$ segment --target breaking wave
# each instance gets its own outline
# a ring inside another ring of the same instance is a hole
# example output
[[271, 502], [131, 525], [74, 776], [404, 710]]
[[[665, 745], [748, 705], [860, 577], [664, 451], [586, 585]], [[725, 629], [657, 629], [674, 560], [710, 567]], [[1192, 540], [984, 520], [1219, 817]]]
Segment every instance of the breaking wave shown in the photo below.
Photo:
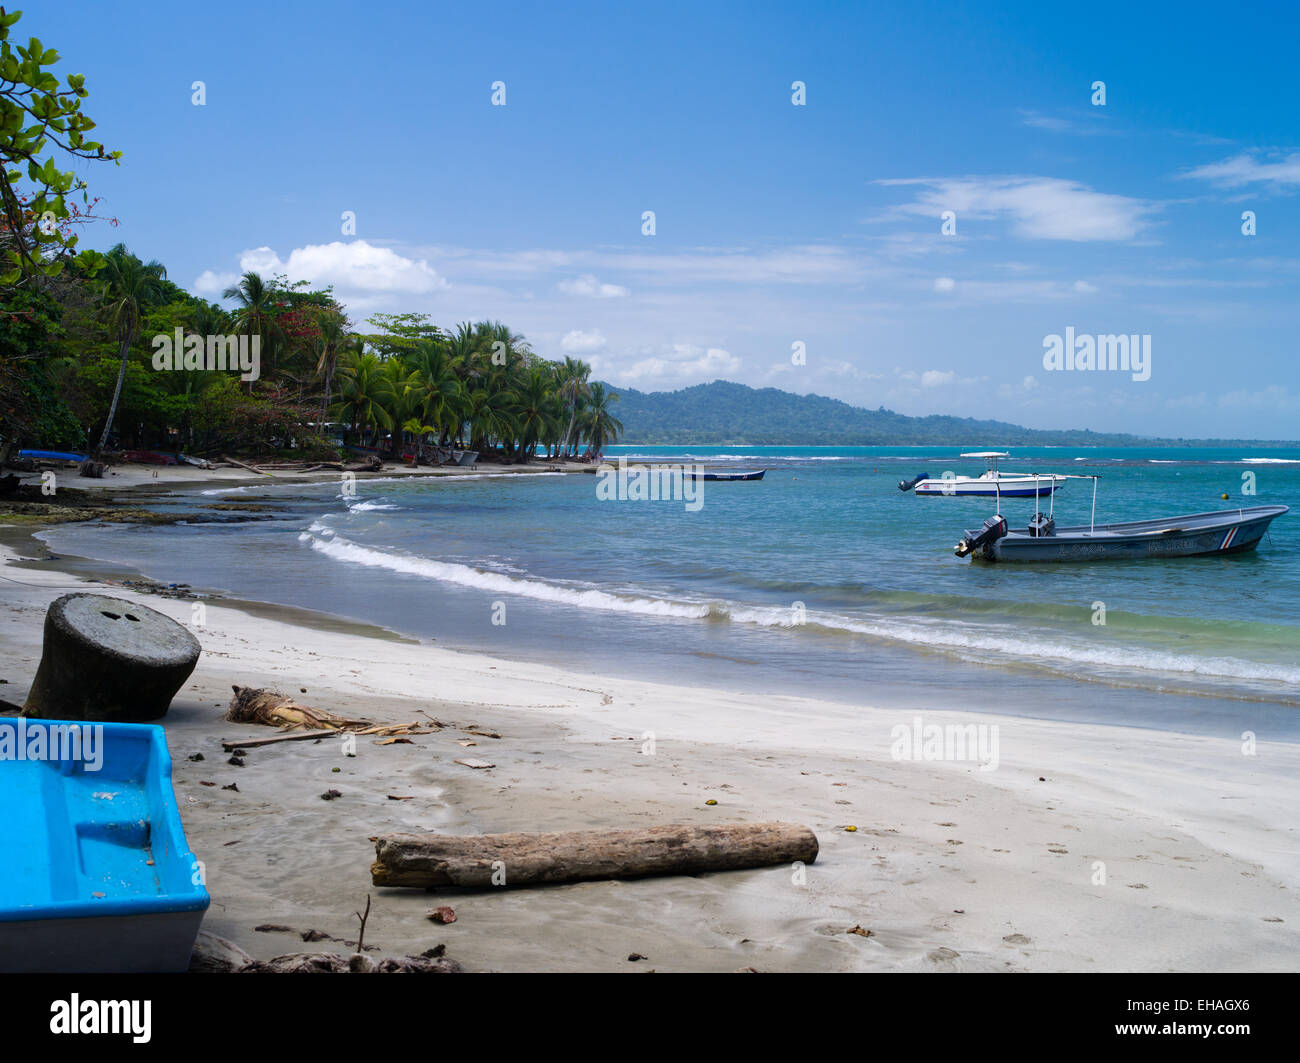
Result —
[[769, 629], [803, 628], [810, 633], [879, 639], [986, 663], [1016, 661], [1071, 675], [1080, 666], [1103, 670], [1119, 669], [1220, 680], [1278, 682], [1300, 686], [1300, 667], [1265, 663], [1226, 656], [1206, 656], [1046, 634], [1034, 635], [1002, 623], [909, 617], [853, 617], [833, 612], [810, 610], [799, 614], [791, 607], [749, 605], [715, 599], [665, 598], [646, 592], [604, 589], [587, 584], [540, 579], [361, 545], [337, 534], [325, 524], [317, 520], [298, 539], [329, 559], [496, 593], [513, 595], [563, 606], [610, 611], [671, 620], [700, 620], [748, 625]]

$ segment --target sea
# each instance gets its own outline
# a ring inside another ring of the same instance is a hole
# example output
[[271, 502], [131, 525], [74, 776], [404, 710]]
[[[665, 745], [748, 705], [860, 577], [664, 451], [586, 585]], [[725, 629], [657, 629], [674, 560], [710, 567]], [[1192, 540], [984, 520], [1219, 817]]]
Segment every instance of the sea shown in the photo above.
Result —
[[[995, 511], [993, 499], [917, 496], [897, 486], [919, 473], [976, 475], [984, 466], [955, 447], [629, 446], [609, 447], [607, 459], [766, 471], [763, 481], [696, 483], [697, 498], [613, 498], [599, 475], [553, 473], [510, 475], [488, 466], [466, 478], [376, 479], [312, 485], [273, 483], [187, 490], [158, 503], [185, 511], [226, 498], [269, 507], [274, 519], [218, 525], [66, 525], [42, 533], [54, 554], [241, 599], [296, 606], [376, 624], [440, 646], [553, 664], [587, 673], [737, 690], [761, 697], [799, 695], [909, 711], [950, 710], [1106, 723], [1219, 735], [1300, 741], [1300, 449], [1018, 447], [1001, 464], [1003, 471], [1097, 476], [1070, 480], [1053, 501], [1058, 526], [1100, 523], [1278, 503], [1291, 506], [1253, 553], [1196, 558], [1084, 563], [993, 564], [954, 557], [953, 544]], [[1048, 500], [1004, 499], [1000, 508], [1012, 526], [1022, 526]]]

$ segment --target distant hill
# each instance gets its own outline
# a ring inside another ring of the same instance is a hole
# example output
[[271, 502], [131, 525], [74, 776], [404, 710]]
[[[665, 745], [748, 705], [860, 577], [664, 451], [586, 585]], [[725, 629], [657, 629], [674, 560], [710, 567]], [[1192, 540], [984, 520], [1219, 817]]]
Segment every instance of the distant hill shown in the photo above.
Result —
[[1023, 445], [1087, 445], [1100, 446], [1241, 444], [1260, 441], [1238, 440], [1162, 439], [1119, 433], [1101, 433], [1083, 429], [1035, 430], [1004, 422], [942, 415], [911, 417], [883, 408], [870, 410], [818, 395], [801, 396], [773, 388], [758, 389], [721, 380], [669, 392], [642, 392], [607, 384], [621, 396], [613, 411], [625, 427], [621, 441], [638, 444], [795, 445], [938, 444], [984, 446]]

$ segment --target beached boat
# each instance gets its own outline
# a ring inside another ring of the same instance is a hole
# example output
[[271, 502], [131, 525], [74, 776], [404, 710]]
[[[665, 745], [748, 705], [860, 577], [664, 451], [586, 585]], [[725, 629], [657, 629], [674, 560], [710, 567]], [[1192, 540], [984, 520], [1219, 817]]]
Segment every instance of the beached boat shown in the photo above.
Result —
[[198, 865], [186, 842], [171, 782], [171, 763], [162, 726], [118, 723], [89, 724], [19, 718], [0, 719], [0, 892], [0, 970], [11, 972], [114, 972], [185, 971], [209, 899]]
[[910, 480], [900, 481], [897, 487], [904, 492], [912, 490], [919, 496], [968, 497], [1038, 497], [1050, 495], [1064, 486], [1069, 477], [1058, 474], [1021, 474], [1003, 473], [998, 470], [998, 461], [1009, 456], [1008, 452], [982, 451], [962, 453], [961, 458], [982, 459], [987, 463], [986, 471], [978, 477], [949, 475], [935, 478], [926, 473], [922, 473]]
[[469, 467], [474, 465], [478, 457], [478, 451], [461, 451], [453, 450], [452, 453], [456, 465], [464, 467]]
[[69, 452], [64, 452], [41, 450], [24, 450], [19, 450], [19, 458], [31, 460], [52, 460], [81, 462], [86, 460], [86, 455]]
[[137, 463], [150, 464], [164, 466], [176, 465], [180, 463], [175, 456], [160, 452], [134, 450], [123, 452], [123, 456], [126, 460]]
[[714, 472], [707, 471], [699, 472], [684, 471], [684, 476], [691, 479], [709, 482], [725, 482], [762, 480], [766, 470], [757, 470], [755, 471]]
[[1289, 506], [1277, 505], [1248, 507], [1121, 523], [1079, 525], [1057, 528], [1051, 514], [1035, 513], [1025, 530], [1009, 530], [1005, 516], [998, 514], [985, 520], [982, 528], [967, 532], [953, 550], [959, 558], [968, 556], [991, 561], [1033, 562], [1038, 561], [1085, 561], [1184, 557], [1245, 552], [1255, 549], [1272, 520], [1288, 512]]

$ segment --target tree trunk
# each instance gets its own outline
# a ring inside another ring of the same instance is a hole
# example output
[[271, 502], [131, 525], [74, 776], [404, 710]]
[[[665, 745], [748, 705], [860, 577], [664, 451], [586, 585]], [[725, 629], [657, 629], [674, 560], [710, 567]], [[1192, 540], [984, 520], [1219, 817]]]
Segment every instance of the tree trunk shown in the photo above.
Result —
[[324, 426], [328, 423], [330, 399], [333, 374], [334, 370], [332, 362], [327, 367], [324, 384], [324, 404], [322, 409], [321, 424], [322, 434], [324, 431]]
[[567, 458], [572, 444], [573, 431], [576, 419], [576, 403], [572, 406], [570, 423], [565, 435], [564, 445], [565, 449], [564, 453]]
[[129, 332], [122, 336], [121, 361], [117, 381], [105, 424], [99, 443], [94, 452], [96, 457], [102, 453], [106, 446], [116, 414], [121, 392], [128, 363], [131, 339]]
[[370, 866], [374, 886], [438, 887], [443, 886], [518, 886], [659, 875], [685, 875], [815, 861], [819, 848], [815, 834], [807, 827], [777, 822], [702, 826], [672, 825], [638, 829], [559, 832], [520, 832], [475, 836], [428, 834], [383, 834], [376, 841], [376, 861]]

